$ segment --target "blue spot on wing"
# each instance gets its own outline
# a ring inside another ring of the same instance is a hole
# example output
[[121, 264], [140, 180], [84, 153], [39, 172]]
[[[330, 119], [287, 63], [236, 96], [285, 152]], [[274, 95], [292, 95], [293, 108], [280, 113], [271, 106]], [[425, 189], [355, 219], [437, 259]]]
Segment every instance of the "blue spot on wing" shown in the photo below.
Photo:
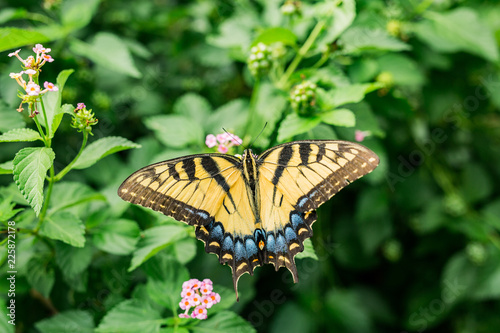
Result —
[[304, 222], [303, 218], [297, 213], [293, 213], [291, 216], [291, 222], [294, 229], [297, 229], [299, 225], [303, 224]]
[[233, 250], [234, 244], [232, 238], [230, 236], [226, 236], [226, 238], [224, 240], [222, 247], [223, 250], [226, 251], [232, 252]]
[[197, 212], [196, 214], [200, 216], [201, 218], [205, 220], [209, 218], [209, 215], [207, 213], [203, 212]]
[[245, 246], [246, 244], [246, 252], [248, 257], [255, 255], [258, 251], [257, 245], [256, 245], [254, 240], [250, 239], [246, 239]]
[[273, 235], [272, 234], [268, 234], [267, 238], [267, 242], [266, 247], [268, 252], [274, 253], [275, 251], [275, 239]]
[[215, 239], [221, 242], [223, 237], [223, 233], [222, 228], [220, 224], [219, 224], [214, 227], [213, 228], [210, 233], [210, 236]]
[[276, 252], [282, 252], [282, 253], [287, 251], [286, 242], [285, 238], [282, 234], [278, 234], [277, 238], [276, 239]]
[[287, 227], [285, 230], [285, 235], [287, 243], [288, 243], [292, 242], [290, 241], [297, 238], [297, 234], [295, 233], [291, 227]]
[[306, 204], [309, 199], [308, 197], [306, 197], [302, 198], [297, 204], [297, 207], [300, 208], [301, 208]]
[[235, 253], [235, 259], [238, 261], [244, 259], [242, 258], [247, 258], [245, 247], [241, 241], [237, 241], [235, 244], [234, 255]]

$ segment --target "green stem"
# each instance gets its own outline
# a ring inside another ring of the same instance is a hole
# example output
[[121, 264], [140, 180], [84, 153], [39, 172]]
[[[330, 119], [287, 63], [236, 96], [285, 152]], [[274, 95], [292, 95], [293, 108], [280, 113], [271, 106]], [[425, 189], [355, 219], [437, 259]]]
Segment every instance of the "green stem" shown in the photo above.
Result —
[[292, 62], [288, 67], [284, 74], [281, 78], [277, 84], [278, 88], [286, 90], [290, 76], [293, 74], [299, 64], [312, 46], [315, 41], [316, 40], [326, 24], [326, 20], [320, 20], [316, 25], [311, 33], [301, 48], [300, 48]]
[[51, 177], [55, 180], [53, 181], [58, 181], [62, 179], [66, 173], [68, 173], [81, 155], [83, 151], [86, 146], [88, 138], [88, 133], [84, 129], [83, 134], [83, 140], [82, 145], [78, 153], [72, 161], [62, 170], [54, 177]]
[[43, 205], [42, 209], [39, 216], [39, 220], [35, 229], [34, 228], [34, 233], [38, 233], [39, 230], [45, 218], [50, 200], [51, 195], [53, 186], [55, 181], [54, 180], [54, 173], [55, 175], [54, 168], [53, 164], [50, 168], [50, 175], [48, 188], [46, 196]]

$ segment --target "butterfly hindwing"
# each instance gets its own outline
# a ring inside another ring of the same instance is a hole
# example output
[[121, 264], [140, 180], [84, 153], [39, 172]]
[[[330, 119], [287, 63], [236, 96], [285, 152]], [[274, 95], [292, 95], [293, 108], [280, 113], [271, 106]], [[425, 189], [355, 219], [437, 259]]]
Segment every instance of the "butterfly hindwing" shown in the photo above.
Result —
[[280, 145], [267, 150], [257, 158], [259, 165], [259, 179], [262, 196], [261, 214], [262, 226], [267, 236], [266, 251], [266, 261], [274, 264], [277, 269], [282, 266], [287, 267], [294, 277], [294, 281], [298, 280], [294, 259], [295, 255], [303, 250], [303, 241], [312, 236], [312, 225], [316, 219], [315, 210], [344, 187], [350, 183], [373, 170], [380, 163], [377, 155], [362, 145], [344, 141], [298, 141]]

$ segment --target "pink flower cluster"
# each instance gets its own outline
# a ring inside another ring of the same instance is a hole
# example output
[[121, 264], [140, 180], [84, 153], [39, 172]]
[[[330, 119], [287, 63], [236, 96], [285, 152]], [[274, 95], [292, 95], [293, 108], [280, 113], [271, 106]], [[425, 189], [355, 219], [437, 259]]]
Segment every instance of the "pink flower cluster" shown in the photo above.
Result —
[[[182, 299], [179, 304], [181, 309], [186, 311], [178, 316], [181, 318], [192, 318], [201, 320], [207, 318], [207, 309], [220, 302], [221, 296], [217, 293], [213, 292], [213, 282], [209, 279], [204, 279], [202, 282], [197, 279], [191, 279], [183, 283], [181, 295]], [[190, 316], [188, 313], [189, 310], [194, 307], [194, 309]]]
[[217, 150], [221, 153], [227, 153], [230, 147], [237, 146], [242, 144], [242, 139], [235, 135], [231, 133], [226, 132], [226, 133], [217, 134], [216, 136], [212, 134], [207, 135], [205, 143], [209, 149], [218, 145]]
[[[10, 73], [10, 77], [16, 80], [17, 83], [25, 90], [26, 94], [21, 94], [22, 101], [17, 111], [19, 112], [23, 111], [22, 104], [27, 103], [29, 104], [31, 111], [30, 117], [34, 117], [39, 112], [33, 107], [39, 96], [49, 91], [58, 91], [58, 87], [52, 83], [45, 81], [43, 91], [38, 83], [38, 76], [40, 69], [45, 63], [55, 61], [48, 53], [52, 50], [49, 48], [44, 48], [41, 44], [37, 44], [33, 49], [36, 55], [34, 56], [30, 56], [26, 59], [21, 58], [19, 55], [20, 49], [9, 54], [9, 57], [14, 56], [20, 60], [23, 65], [24, 70], [18, 73]], [[29, 78], [27, 83], [23, 77], [26, 74]]]

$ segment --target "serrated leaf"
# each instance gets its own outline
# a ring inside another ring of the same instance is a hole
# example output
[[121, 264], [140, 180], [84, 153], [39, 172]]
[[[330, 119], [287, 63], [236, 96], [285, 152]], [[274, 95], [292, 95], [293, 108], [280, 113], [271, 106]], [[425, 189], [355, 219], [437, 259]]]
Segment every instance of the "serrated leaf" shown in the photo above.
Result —
[[144, 122], [149, 129], [153, 130], [157, 139], [165, 145], [169, 147], [179, 148], [184, 147], [189, 144], [199, 144], [204, 141], [203, 132], [201, 125], [184, 116], [176, 115], [160, 115], [146, 118]]
[[61, 333], [65, 332], [82, 333], [94, 333], [94, 324], [92, 315], [89, 312], [81, 310], [70, 310], [63, 312], [59, 313], [54, 316], [40, 321], [35, 324], [35, 327], [42, 333]]
[[252, 42], [251, 46], [255, 46], [259, 43], [263, 43], [267, 45], [278, 42], [282, 43], [285, 45], [294, 46], [296, 45], [297, 37], [293, 32], [288, 29], [280, 27], [272, 27], [274, 28], [269, 28], [261, 32], [256, 39]]
[[221, 132], [223, 126], [227, 131], [232, 131], [236, 134], [243, 130], [248, 118], [248, 101], [241, 99], [235, 99], [221, 106], [214, 111], [206, 121], [206, 125], [204, 126], [206, 133], [210, 133], [214, 134]]
[[15, 209], [14, 208], [16, 204], [12, 201], [12, 197], [10, 197], [4, 198], [0, 196], [0, 222], [4, 222], [8, 221], [19, 212], [23, 210], [23, 208]]
[[22, 148], [16, 155], [13, 161], [13, 169], [14, 179], [19, 189], [27, 201], [34, 210], [37, 217], [43, 204], [43, 187], [45, 178], [47, 171], [51, 166], [55, 157], [54, 151], [50, 148], [30, 148]]
[[67, 69], [69, 70], [64, 70], [59, 73], [56, 81], [56, 85], [58, 88], [58, 92], [48, 92], [44, 94], [43, 98], [45, 113], [47, 120], [46, 122], [43, 114], [41, 113], [37, 115], [38, 120], [41, 125], [45, 127], [48, 122], [49, 128], [49, 135], [51, 139], [53, 137], [62, 119], [64, 113], [61, 109], [61, 105], [63, 90], [66, 82], [68, 78], [74, 71], [73, 69]]
[[134, 252], [129, 271], [133, 270], [164, 248], [167, 246], [180, 239], [186, 237], [187, 233], [185, 228], [179, 225], [167, 225], [150, 228], [144, 232], [144, 237], [141, 238], [137, 246], [137, 250]]
[[88, 207], [87, 205], [92, 201], [98, 200], [105, 201], [106, 199], [104, 196], [85, 184], [77, 182], [67, 182], [65, 181], [56, 183], [53, 188], [51, 203], [49, 205], [49, 212], [52, 214], [60, 210], [68, 210], [78, 216], [84, 214]]
[[[316, 16], [321, 17], [328, 13], [333, 13], [325, 18], [331, 20], [326, 24], [324, 33], [318, 39], [317, 44], [320, 46], [333, 43], [352, 23], [356, 15], [355, 0], [343, 0], [340, 4], [333, 2], [325, 1], [327, 2], [321, 2], [316, 5]], [[334, 9], [330, 7], [335, 6]]]
[[126, 333], [134, 333], [138, 332], [145, 333], [155, 333], [159, 332], [162, 323], [160, 314], [146, 303], [135, 299], [126, 300], [113, 307], [104, 317], [95, 331], [97, 333], [113, 333], [117, 332]]
[[91, 166], [101, 159], [111, 154], [124, 150], [135, 148], [140, 148], [141, 146], [133, 142], [121, 137], [104, 137], [106, 138], [99, 139], [93, 142], [86, 147], [77, 161], [73, 166], [73, 169], [82, 169], [87, 168]]
[[355, 84], [337, 87], [338, 88], [334, 89], [329, 102], [333, 104], [334, 107], [336, 107], [351, 103], [357, 103], [363, 100], [364, 96], [369, 93], [373, 91], [382, 87], [379, 83], [369, 83], [367, 84]]
[[15, 48], [31, 44], [42, 43], [51, 40], [50, 38], [40, 32], [18, 28], [10, 27], [4, 27], [0, 29], [0, 52], [6, 51]]
[[38, 140], [42, 140], [38, 132], [28, 128], [17, 128], [19, 129], [14, 129], [7, 132], [1, 135], [0, 136], [0, 142], [29, 142]]
[[81, 220], [76, 216], [66, 211], [59, 211], [52, 215], [47, 216], [40, 229], [40, 232], [45, 236], [52, 239], [60, 240], [73, 246], [78, 247], [83, 247], [85, 243], [85, 236], [84, 238], [85, 229]]
[[[18, 112], [13, 108], [10, 107], [0, 99], [0, 118], [3, 121], [0, 121], [0, 132], [6, 132], [13, 129], [24, 128], [26, 124], [21, 113]], [[15, 92], [15, 90], [12, 91]]]
[[97, 248], [103, 251], [118, 255], [127, 255], [133, 252], [138, 241], [139, 240], [140, 230], [136, 222], [131, 220], [121, 219], [116, 220], [112, 220], [105, 223], [92, 230], [93, 234], [93, 242]]
[[30, 285], [39, 292], [46, 298], [49, 298], [50, 293], [55, 282], [55, 273], [53, 269], [45, 259], [39, 255], [30, 259], [27, 265], [27, 270], [29, 273], [26, 277]]
[[357, 54], [369, 51], [403, 51], [410, 50], [411, 46], [405, 43], [400, 40], [388, 35], [387, 31], [378, 28], [374, 29], [366, 27], [352, 27], [348, 29], [341, 35], [340, 40], [344, 47], [344, 51], [348, 54]]
[[70, 44], [70, 49], [77, 54], [87, 58], [100, 65], [116, 72], [136, 78], [141, 78], [142, 75], [135, 65], [133, 59], [127, 46], [119, 37], [113, 34], [105, 32], [98, 32], [95, 36], [91, 43], [86, 43], [76, 39], [73, 39]]
[[196, 239], [192, 238], [186, 238], [174, 243], [173, 251], [178, 262], [185, 264], [189, 262], [195, 257], [197, 249]]
[[202, 321], [197, 325], [191, 328], [193, 332], [200, 332], [204, 333], [211, 332], [245, 332], [252, 333], [256, 332], [255, 328], [247, 321], [235, 313], [231, 311], [221, 311], [208, 319], [210, 320]]
[[326, 123], [332, 125], [336, 126], [351, 127], [355, 126], [356, 120], [354, 113], [350, 110], [346, 109], [337, 109], [332, 111], [323, 113], [320, 116], [321, 120]]
[[300, 117], [295, 113], [291, 113], [283, 120], [278, 131], [278, 141], [283, 142], [291, 138], [296, 135], [304, 133], [314, 128], [321, 123], [321, 118], [317, 117]]

